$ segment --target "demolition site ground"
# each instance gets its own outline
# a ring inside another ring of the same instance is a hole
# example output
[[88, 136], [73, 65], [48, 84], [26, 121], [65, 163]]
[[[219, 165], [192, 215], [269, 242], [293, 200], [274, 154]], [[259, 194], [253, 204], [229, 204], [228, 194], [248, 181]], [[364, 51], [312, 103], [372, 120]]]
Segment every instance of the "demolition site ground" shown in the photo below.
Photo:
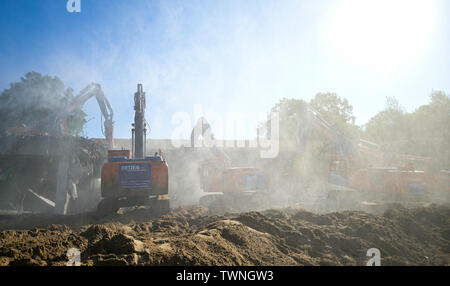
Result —
[[376, 248], [381, 251], [381, 265], [450, 265], [450, 205], [432, 205], [410, 208], [394, 203], [381, 213], [371, 213], [359, 211], [346, 211], [323, 213], [315, 213], [293, 208], [274, 209], [236, 213], [216, 213], [204, 207], [180, 207], [161, 217], [156, 217], [146, 208], [136, 208], [98, 219], [93, 213], [64, 216], [38, 214], [0, 216], [0, 265], [66, 265], [68, 248], [77, 248], [81, 254], [81, 265], [271, 265], [367, 265], [367, 249]]

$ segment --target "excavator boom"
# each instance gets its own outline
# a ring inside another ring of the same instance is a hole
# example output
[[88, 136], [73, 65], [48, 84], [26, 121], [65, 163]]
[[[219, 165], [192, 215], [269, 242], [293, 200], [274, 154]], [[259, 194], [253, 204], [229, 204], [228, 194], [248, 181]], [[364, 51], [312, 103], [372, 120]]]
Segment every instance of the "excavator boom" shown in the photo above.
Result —
[[67, 119], [74, 111], [82, 107], [91, 97], [95, 97], [104, 118], [104, 129], [103, 131], [108, 145], [110, 149], [114, 146], [113, 138], [113, 111], [111, 106], [104, 94], [99, 84], [95, 83], [92, 83], [87, 86], [55, 116], [49, 116], [37, 122], [31, 126], [20, 126], [8, 128], [5, 132], [10, 135], [36, 135], [45, 136], [49, 135], [59, 136], [68, 134]]
[[191, 132], [191, 148], [194, 148], [198, 146], [198, 139], [201, 135], [204, 140], [209, 140], [208, 145], [212, 146], [209, 149], [214, 156], [219, 158], [223, 158], [227, 167], [231, 166], [231, 162], [229, 156], [223, 151], [217, 147], [216, 140], [212, 130], [211, 126], [208, 121], [204, 117], [200, 117]]
[[82, 90], [80, 92], [66, 107], [58, 116], [58, 120], [63, 126], [61, 127], [63, 134], [67, 134], [67, 129], [65, 126], [67, 118], [75, 110], [80, 108], [84, 105], [86, 101], [93, 97], [95, 97], [104, 118], [104, 134], [109, 148], [112, 149], [114, 144], [113, 139], [113, 111], [111, 106], [109, 102], [103, 92], [101, 88], [100, 84], [95, 83], [91, 83]]

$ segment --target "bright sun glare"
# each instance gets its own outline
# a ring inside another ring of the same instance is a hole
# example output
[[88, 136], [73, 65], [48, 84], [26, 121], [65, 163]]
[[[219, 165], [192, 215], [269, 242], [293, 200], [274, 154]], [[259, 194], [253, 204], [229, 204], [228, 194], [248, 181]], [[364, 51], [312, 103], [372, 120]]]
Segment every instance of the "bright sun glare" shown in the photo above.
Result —
[[326, 28], [326, 37], [331, 43], [332, 47], [337, 54], [347, 62], [358, 65], [367, 69], [382, 72], [389, 72], [396, 68], [416, 59], [422, 55], [430, 43], [434, 26], [434, 6], [433, 1], [417, 0], [398, 0], [394, 1], [386, 0], [369, 1], [353, 0], [345, 0], [338, 3], [333, 11]]

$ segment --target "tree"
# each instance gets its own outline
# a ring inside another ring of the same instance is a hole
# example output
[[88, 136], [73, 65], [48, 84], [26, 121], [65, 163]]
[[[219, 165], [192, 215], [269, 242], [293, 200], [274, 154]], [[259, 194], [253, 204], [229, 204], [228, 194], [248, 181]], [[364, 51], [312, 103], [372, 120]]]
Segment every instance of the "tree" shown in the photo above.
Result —
[[369, 139], [379, 143], [391, 142], [408, 139], [407, 132], [407, 119], [406, 114], [396, 98], [392, 97], [386, 97], [385, 109], [370, 119], [366, 126], [365, 134]]
[[[21, 78], [20, 82], [11, 83], [10, 88], [3, 91], [0, 95], [0, 132], [3, 133], [9, 128], [24, 125], [28, 127], [48, 132], [51, 127], [49, 123], [51, 117], [55, 118], [60, 110], [74, 97], [72, 88], [65, 89], [64, 84], [58, 77], [43, 76], [39, 73], [35, 72], [30, 72]], [[81, 132], [86, 121], [85, 119], [86, 115], [81, 109], [77, 109], [67, 119], [68, 132], [72, 135], [79, 135]]]
[[443, 92], [434, 90], [430, 96], [430, 104], [419, 107], [416, 111], [409, 115], [409, 128], [413, 142], [415, 142], [414, 151], [420, 155], [430, 156], [438, 159], [441, 168], [450, 169], [450, 97]]
[[412, 113], [406, 113], [395, 98], [386, 98], [386, 108], [370, 119], [366, 126], [365, 133], [366, 137], [382, 145], [385, 150], [399, 153], [432, 157], [438, 161], [439, 168], [444, 169], [450, 168], [450, 97], [443, 92], [439, 91], [433, 91], [431, 95], [429, 104], [421, 106]]
[[[279, 136], [280, 140], [291, 140], [295, 139], [295, 134], [299, 120], [299, 116], [304, 113], [307, 105], [307, 102], [301, 99], [290, 99], [284, 98], [272, 108], [270, 112], [278, 112], [279, 116]], [[260, 129], [262, 133], [259, 135], [270, 137], [271, 131], [271, 121], [269, 116], [268, 120], [260, 125]]]
[[[329, 123], [332, 127], [334, 129], [346, 137], [353, 138], [358, 137], [361, 131], [354, 123], [356, 118], [353, 115], [353, 107], [349, 104], [347, 100], [339, 97], [334, 93], [317, 93], [316, 95], [309, 103], [301, 99], [290, 99], [284, 98], [271, 109], [271, 112], [279, 112], [280, 132], [280, 139], [285, 140], [295, 140], [298, 129], [301, 124], [306, 124], [305, 118], [308, 116], [307, 111], [307, 107], [308, 105], [316, 111], [320, 113], [321, 117]], [[261, 124], [260, 126], [267, 128], [266, 136], [270, 135], [270, 118], [268, 121]]]
[[339, 132], [346, 137], [353, 138], [357, 138], [360, 132], [359, 128], [355, 124], [355, 118], [353, 114], [353, 108], [345, 98], [341, 98], [334, 93], [330, 93], [317, 93], [314, 98], [310, 102], [310, 106], [314, 109], [330, 124], [331, 124], [332, 128]]

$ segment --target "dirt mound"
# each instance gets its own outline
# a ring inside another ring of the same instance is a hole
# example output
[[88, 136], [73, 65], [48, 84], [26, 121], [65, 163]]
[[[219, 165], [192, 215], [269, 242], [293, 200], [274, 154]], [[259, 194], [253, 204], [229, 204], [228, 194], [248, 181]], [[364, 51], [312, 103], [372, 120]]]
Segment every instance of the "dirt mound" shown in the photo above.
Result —
[[67, 260], [66, 255], [67, 251], [70, 247], [85, 248], [89, 242], [65, 226], [57, 225], [53, 225], [43, 229], [24, 230], [6, 231], [0, 232], [0, 265], [56, 265], [62, 261]]
[[0, 232], [0, 265], [64, 265], [67, 261], [66, 253], [68, 249], [74, 247], [80, 249], [82, 265], [364, 265], [369, 258], [366, 255], [368, 248], [378, 248], [381, 252], [381, 265], [450, 265], [450, 206], [434, 206], [409, 209], [394, 204], [382, 215], [353, 211], [318, 214], [296, 209], [273, 210], [235, 214], [214, 215], [209, 210], [200, 207], [180, 208], [160, 218], [146, 218], [145, 210], [140, 209], [124, 214], [114, 221], [99, 221], [81, 226], [75, 223], [73, 217], [63, 225], [52, 225], [48, 227], [25, 230], [9, 230]]

